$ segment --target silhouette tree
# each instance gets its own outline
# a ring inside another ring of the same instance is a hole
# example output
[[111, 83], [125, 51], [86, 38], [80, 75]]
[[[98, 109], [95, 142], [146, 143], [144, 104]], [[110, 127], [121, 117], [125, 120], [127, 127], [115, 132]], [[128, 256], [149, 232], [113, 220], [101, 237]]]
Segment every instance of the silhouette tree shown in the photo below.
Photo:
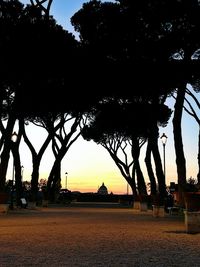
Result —
[[[46, 19], [49, 19], [49, 17], [51, 5], [53, 1], [53, 0], [30, 0], [30, 1], [32, 5], [33, 6], [40, 9], [40, 10], [44, 12]], [[42, 4], [46, 4], [45, 3], [48, 2], [46, 5], [46, 7]]]
[[[137, 97], [132, 102], [121, 99], [106, 99], [97, 107], [96, 111], [91, 114], [89, 124], [83, 130], [82, 135], [87, 140], [92, 140], [103, 146], [107, 150], [122, 174], [132, 189], [134, 196], [139, 195], [147, 195], [145, 180], [139, 162], [140, 149], [147, 139], [151, 140], [151, 151], [153, 154], [155, 162], [159, 161], [159, 154], [157, 146], [157, 138], [158, 132], [156, 132], [156, 140], [154, 137], [155, 135], [153, 125], [152, 121], [157, 120], [163, 125], [167, 123], [170, 115], [170, 110], [165, 106], [154, 106], [148, 102], [137, 101]], [[158, 174], [160, 170], [157, 166], [156, 173], [158, 178], [159, 190], [160, 194], [164, 197], [165, 193], [165, 179], [159, 180], [162, 174]], [[163, 170], [160, 161], [161, 171]], [[135, 174], [137, 178], [137, 183], [135, 179]]]
[[[187, 88], [186, 91], [186, 96], [189, 96], [185, 98], [184, 110], [191, 116], [195, 119], [199, 126], [200, 126], [200, 119], [197, 111], [200, 110], [200, 101], [199, 101], [195, 92], [192, 92], [192, 88]], [[199, 169], [197, 174], [197, 178], [198, 186], [200, 183], [200, 132], [199, 130], [198, 137], [198, 155], [197, 157], [198, 161], [198, 165]], [[197, 106], [192, 105], [191, 100], [193, 100], [195, 105]], [[194, 86], [194, 91], [195, 89], [195, 84]]]
[[[0, 109], [1, 115], [2, 120], [5, 120], [3, 124], [1, 120], [1, 147], [0, 176], [0, 191], [4, 191], [9, 158], [11, 147], [12, 147], [11, 138], [13, 132], [13, 128], [16, 120], [16, 109], [15, 88], [17, 84], [16, 81], [15, 71], [14, 70], [16, 66], [15, 55], [17, 48], [17, 42], [16, 44], [16, 48], [13, 42], [16, 36], [17, 30], [17, 24], [22, 14], [23, 9], [23, 5], [17, 1], [1, 1], [0, 6], [0, 10], [1, 14], [0, 19], [0, 41], [1, 53], [2, 57], [0, 87], [1, 105]], [[7, 125], [5, 122], [7, 119]]]
[[[82, 135], [87, 141], [92, 139], [96, 142], [102, 145], [109, 153], [111, 157], [114, 161], [123, 176], [130, 185], [134, 195], [141, 194], [147, 195], [146, 187], [143, 174], [142, 173], [139, 161], [140, 148], [145, 142], [145, 138], [143, 138], [138, 134], [139, 128], [135, 117], [130, 117], [130, 115], [125, 108], [126, 104], [121, 102], [121, 104], [115, 100], [112, 100], [105, 103], [101, 104], [91, 118], [89, 125], [84, 128]], [[135, 173], [137, 173], [137, 187], [136, 184], [135, 177]]]
[[[164, 31], [161, 26], [163, 20], [159, 17], [154, 18], [152, 15], [159, 11], [160, 5], [158, 1], [154, 1], [154, 5], [149, 1], [145, 2], [138, 1], [133, 3], [132, 1], [116, 1], [119, 3], [102, 3], [99, 1], [91, 1], [83, 6], [71, 19], [73, 25], [80, 34], [81, 45], [88, 55], [94, 59], [98, 70], [98, 64], [102, 64], [103, 79], [98, 83], [97, 87], [102, 89], [98, 90], [98, 94], [103, 96], [124, 98], [134, 102], [135, 100], [146, 99], [155, 105], [161, 101], [161, 95], [163, 102], [169, 93], [173, 90], [169, 85], [168, 78], [174, 73], [164, 71], [163, 66], [166, 66], [168, 71], [170, 70], [168, 64], [170, 53], [169, 48], [164, 45], [165, 38], [167, 34], [163, 35]], [[154, 141], [152, 146], [152, 150], [156, 164], [156, 170], [160, 186], [161, 195], [165, 195], [165, 182], [158, 147]], [[152, 124], [155, 140], [159, 139], [158, 138], [157, 120], [152, 120]]]
[[178, 68], [175, 71], [177, 77], [172, 82], [176, 81], [177, 95], [174, 110], [173, 125], [174, 139], [176, 158], [178, 181], [179, 192], [180, 197], [179, 201], [180, 205], [184, 205], [184, 201], [182, 192], [185, 191], [186, 185], [186, 162], [184, 154], [184, 150], [182, 138], [182, 131], [181, 126], [183, 110], [184, 100], [186, 92], [187, 84], [193, 80], [196, 75], [197, 79], [198, 75], [195, 74], [198, 72], [198, 50], [200, 45], [199, 40], [198, 33], [200, 29], [199, 18], [198, 20], [200, 8], [198, 1], [183, 1], [176, 1], [175, 5], [177, 6], [178, 12], [173, 12], [174, 3], [171, 3], [170, 10], [170, 15], [168, 19], [170, 27], [169, 31], [171, 36], [171, 40], [169, 39], [168, 43], [171, 48], [171, 54], [170, 59], [176, 63]]
[[[1, 141], [1, 145], [3, 148], [1, 155], [0, 170], [1, 176], [0, 189], [3, 190], [5, 182], [8, 162], [11, 145], [11, 137], [16, 119], [23, 121], [28, 118], [38, 118], [38, 116], [47, 116], [50, 111], [55, 113], [69, 111], [73, 106], [72, 102], [77, 103], [76, 98], [74, 93], [74, 98], [66, 98], [66, 92], [70, 91], [72, 87], [72, 82], [75, 75], [75, 66], [77, 62], [77, 42], [73, 35], [64, 30], [61, 26], [57, 25], [55, 21], [52, 17], [45, 19], [40, 6], [38, 0], [36, 6], [29, 5], [25, 8], [17, 1], [2, 1], [0, 7], [1, 15], [0, 20], [1, 50], [4, 51], [2, 58], [2, 74], [0, 83], [1, 85], [1, 116], [7, 119], [7, 128], [1, 123], [2, 136]], [[45, 143], [39, 156], [40, 160], [34, 160], [34, 170], [38, 170], [41, 157], [52, 138], [50, 136]], [[33, 170], [32, 180], [33, 191], [36, 192], [38, 182], [37, 177], [38, 172]], [[23, 131], [24, 137], [34, 155], [35, 153], [34, 148], [30, 146], [30, 141], [25, 134], [24, 127], [18, 129]], [[46, 15], [49, 13], [47, 9]], [[20, 167], [18, 162], [18, 168]]]

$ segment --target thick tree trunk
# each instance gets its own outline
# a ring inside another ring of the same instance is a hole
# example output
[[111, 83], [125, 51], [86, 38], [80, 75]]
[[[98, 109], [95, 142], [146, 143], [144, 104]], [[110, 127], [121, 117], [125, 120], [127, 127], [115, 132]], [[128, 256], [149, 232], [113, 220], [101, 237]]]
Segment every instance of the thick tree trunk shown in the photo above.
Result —
[[20, 199], [22, 196], [22, 178], [21, 167], [21, 163], [19, 151], [19, 148], [21, 140], [23, 128], [23, 120], [19, 119], [19, 128], [16, 142], [12, 142], [12, 150], [14, 161], [15, 175], [15, 179], [16, 197], [16, 203], [19, 207], [20, 203]]
[[66, 153], [68, 149], [66, 146], [62, 146], [62, 147], [59, 151], [56, 157], [53, 165], [48, 178], [47, 187], [48, 195], [51, 196], [55, 195], [55, 191], [54, 193], [56, 186], [54, 186], [58, 183], [61, 176], [60, 174], [61, 170], [61, 162]]
[[19, 207], [20, 203], [20, 199], [22, 196], [22, 188], [21, 165], [20, 157], [18, 148], [19, 150], [18, 144], [14, 143], [13, 143], [12, 147], [12, 151], [14, 160], [15, 172], [15, 180], [16, 196], [16, 203]]
[[135, 169], [135, 165], [133, 165], [132, 171], [132, 175], [131, 176], [133, 177], [127, 177], [130, 179], [127, 179], [127, 181], [129, 184], [132, 190], [134, 196], [136, 197], [138, 194], [136, 186], [135, 177], [135, 171], [136, 173]]
[[163, 171], [162, 164], [158, 147], [158, 128], [156, 124], [155, 124], [152, 129], [151, 143], [152, 145], [152, 152], [155, 164], [156, 174], [158, 182], [159, 197], [160, 201], [160, 205], [163, 205], [164, 203], [164, 199], [166, 195], [166, 184], [165, 177]]
[[139, 164], [139, 159], [140, 151], [139, 142], [137, 138], [138, 137], [132, 137], [132, 156], [134, 160], [134, 162], [137, 178], [137, 183], [139, 194], [143, 195], [147, 195], [147, 191], [145, 182], [143, 174], [141, 170], [140, 163]]
[[156, 184], [156, 180], [153, 170], [151, 160], [151, 142], [149, 138], [148, 141], [147, 145], [145, 161], [146, 165], [149, 178], [150, 182], [150, 185], [151, 195], [156, 195], [157, 191]]
[[132, 178], [128, 184], [130, 185], [133, 195], [133, 196], [137, 196], [136, 184], [134, 182]]
[[31, 201], [37, 201], [38, 186], [39, 174], [40, 160], [37, 156], [33, 156], [33, 161], [32, 159], [33, 164], [33, 168], [31, 180]]
[[4, 137], [4, 144], [3, 149], [1, 154], [0, 163], [0, 192], [3, 192], [5, 189], [5, 184], [7, 171], [9, 159], [10, 158], [11, 142], [11, 138], [13, 130], [14, 125], [16, 120], [14, 115], [10, 114], [8, 120], [7, 126], [5, 130]]
[[186, 185], [186, 162], [184, 154], [183, 144], [182, 139], [182, 135], [181, 124], [183, 109], [185, 94], [185, 86], [187, 85], [183, 85], [183, 88], [181, 88], [177, 89], [177, 96], [175, 106], [173, 121], [174, 144], [175, 146], [176, 161], [178, 180], [179, 202], [180, 206], [184, 206], [183, 192], [184, 192]]
[[61, 182], [61, 162], [57, 162], [53, 169], [52, 170], [48, 179], [48, 182], [51, 181], [51, 183], [48, 183], [48, 188], [47, 186], [48, 194], [48, 199], [52, 202], [54, 202], [55, 201], [56, 193], [59, 191]]
[[6, 143], [5, 144], [3, 150], [1, 154], [0, 172], [0, 192], [4, 192], [5, 188], [6, 174], [7, 174], [8, 164], [10, 156], [10, 144]]

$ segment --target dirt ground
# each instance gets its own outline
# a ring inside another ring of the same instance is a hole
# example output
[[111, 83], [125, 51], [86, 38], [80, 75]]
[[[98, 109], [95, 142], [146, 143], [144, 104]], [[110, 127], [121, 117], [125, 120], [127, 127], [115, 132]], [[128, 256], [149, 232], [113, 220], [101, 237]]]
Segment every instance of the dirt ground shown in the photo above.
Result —
[[184, 217], [176, 215], [159, 218], [153, 218], [151, 209], [147, 212], [140, 212], [130, 208], [79, 207], [50, 207], [46, 208], [40, 208], [35, 210], [23, 209], [14, 210], [5, 215], [0, 215], [0, 267], [17, 266], [53, 266], [89, 266], [94, 267], [98, 266], [111, 267], [125, 266], [166, 267], [191, 267], [200, 266], [200, 234], [187, 234], [185, 230]]

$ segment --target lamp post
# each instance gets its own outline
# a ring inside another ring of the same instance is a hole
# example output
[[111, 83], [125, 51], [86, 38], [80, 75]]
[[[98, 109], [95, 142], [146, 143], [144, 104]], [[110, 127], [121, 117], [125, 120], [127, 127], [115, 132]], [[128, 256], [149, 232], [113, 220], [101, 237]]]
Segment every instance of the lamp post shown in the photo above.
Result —
[[[13, 162], [12, 177], [12, 182], [11, 197], [11, 203], [10, 207], [12, 210], [14, 206], [13, 202], [15, 201], [13, 201], [14, 185], [15, 168], [14, 159], [14, 155], [13, 157]], [[13, 144], [17, 141], [17, 138], [18, 136], [16, 132], [13, 132], [12, 137], [11, 135], [11, 140]]]
[[168, 138], [165, 134], [164, 132], [161, 137], [160, 136], [163, 146], [163, 162], [164, 176], [166, 179], [166, 174], [165, 159], [165, 147], [167, 142], [167, 138]]
[[66, 179], [65, 184], [66, 190], [67, 188], [67, 177], [68, 173], [66, 172], [65, 171]]

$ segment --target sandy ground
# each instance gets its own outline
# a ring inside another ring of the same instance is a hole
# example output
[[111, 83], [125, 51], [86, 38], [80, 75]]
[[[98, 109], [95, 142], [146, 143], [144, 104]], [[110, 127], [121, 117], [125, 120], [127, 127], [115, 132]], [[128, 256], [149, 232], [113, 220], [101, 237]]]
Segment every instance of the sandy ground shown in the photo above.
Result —
[[185, 232], [184, 217], [176, 215], [170, 216], [168, 215], [164, 218], [153, 218], [152, 211], [144, 212], [135, 211], [131, 208], [77, 207], [50, 207], [34, 210], [24, 209], [11, 211], [6, 215], [0, 215], [0, 267], [9, 266], [88, 266], [111, 266], [115, 267], [122, 266], [142, 266], [153, 267], [158, 266], [173, 267], [178, 266], [185, 267], [189, 266], [191, 267], [200, 266], [200, 234], [191, 235]]

